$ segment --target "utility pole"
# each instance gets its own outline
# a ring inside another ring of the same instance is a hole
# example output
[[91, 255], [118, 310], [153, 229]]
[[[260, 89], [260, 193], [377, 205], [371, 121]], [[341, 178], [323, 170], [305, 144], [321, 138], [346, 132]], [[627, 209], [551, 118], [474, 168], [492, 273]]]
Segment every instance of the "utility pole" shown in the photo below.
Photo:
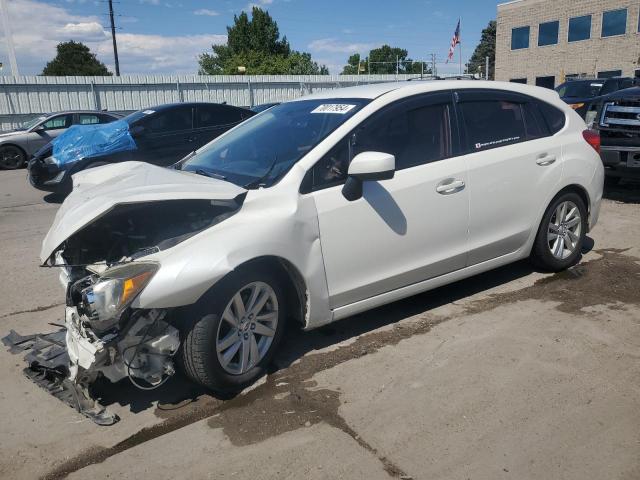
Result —
[[436, 67], [436, 55], [435, 53], [431, 53], [430, 56], [431, 56], [432, 70], [432, 76], [437, 76]]
[[399, 56], [396, 56], [396, 77], [399, 73]]
[[9, 61], [11, 68], [11, 72], [13, 76], [18, 76], [19, 74], [16, 57], [12, 34], [8, 14], [8, 9], [6, 4], [6, 0], [0, 0], [0, 16], [2, 19], [4, 34], [6, 40], [8, 53]]
[[485, 61], [485, 80], [489, 80], [489, 56], [486, 56]]
[[120, 76], [119, 62], [117, 48], [116, 36], [114, 18], [113, 5], [112, 0], [108, 0], [110, 21], [114, 53], [115, 65], [116, 76]]

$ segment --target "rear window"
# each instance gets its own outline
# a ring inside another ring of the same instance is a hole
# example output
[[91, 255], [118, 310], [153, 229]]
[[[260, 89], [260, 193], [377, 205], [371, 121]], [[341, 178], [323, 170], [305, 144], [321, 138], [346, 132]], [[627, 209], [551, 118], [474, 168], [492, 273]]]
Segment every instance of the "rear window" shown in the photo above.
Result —
[[605, 82], [589, 80], [587, 81], [572, 81], [566, 82], [558, 86], [556, 90], [561, 97], [584, 98], [591, 98], [599, 95], [604, 83]]
[[564, 127], [566, 120], [565, 113], [561, 110], [545, 102], [539, 102], [539, 109], [549, 130], [552, 135], [560, 131]]

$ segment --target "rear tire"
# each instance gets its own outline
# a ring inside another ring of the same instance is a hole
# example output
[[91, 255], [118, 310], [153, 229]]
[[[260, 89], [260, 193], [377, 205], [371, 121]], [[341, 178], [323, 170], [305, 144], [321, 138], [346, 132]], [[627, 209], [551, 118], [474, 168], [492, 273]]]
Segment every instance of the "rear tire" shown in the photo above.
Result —
[[531, 254], [531, 261], [538, 267], [544, 270], [555, 272], [564, 270], [576, 264], [579, 260], [587, 228], [587, 210], [583, 200], [577, 193], [567, 192], [559, 195], [553, 200], [547, 209], [541, 221]]
[[263, 266], [234, 271], [222, 280], [196, 303], [183, 311], [179, 320], [182, 342], [179, 356], [184, 371], [190, 379], [217, 393], [233, 394], [253, 383], [267, 372], [267, 368], [281, 340], [285, 325], [287, 303], [279, 277]]
[[25, 166], [26, 162], [26, 156], [23, 150], [17, 146], [11, 145], [8, 145], [0, 147], [0, 168], [9, 170], [21, 168]]

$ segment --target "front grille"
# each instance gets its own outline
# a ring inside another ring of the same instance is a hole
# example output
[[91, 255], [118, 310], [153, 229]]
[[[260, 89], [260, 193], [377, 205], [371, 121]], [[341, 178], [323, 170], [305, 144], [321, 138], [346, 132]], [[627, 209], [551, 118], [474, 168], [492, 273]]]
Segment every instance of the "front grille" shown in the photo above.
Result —
[[640, 133], [640, 102], [625, 100], [616, 102], [606, 102], [603, 106], [600, 122], [600, 127], [634, 131]]

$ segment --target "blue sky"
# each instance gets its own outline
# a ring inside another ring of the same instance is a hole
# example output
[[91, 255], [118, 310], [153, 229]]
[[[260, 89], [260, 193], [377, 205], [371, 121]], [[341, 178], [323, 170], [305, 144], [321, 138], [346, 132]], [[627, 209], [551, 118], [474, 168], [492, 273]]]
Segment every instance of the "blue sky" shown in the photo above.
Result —
[[[254, 4], [244, 0], [120, 0], [114, 6], [117, 16], [121, 66], [122, 73], [195, 73], [197, 69], [197, 54], [207, 49], [212, 43], [224, 43], [227, 25], [232, 23], [234, 15], [256, 4], [268, 10], [278, 23], [281, 33], [286, 35], [294, 49], [310, 52], [315, 60], [328, 66], [332, 73], [339, 73], [350, 53], [367, 53], [370, 49], [386, 43], [407, 49], [411, 58], [427, 60], [433, 51], [443, 63], [458, 17], [462, 17], [463, 55], [465, 59], [471, 54], [479, 39], [481, 31], [496, 14], [496, 0], [453, 0], [449, 1], [423, 0], [370, 1], [358, 0], [255, 0]], [[38, 74], [48, 59], [53, 57], [56, 43], [70, 38], [86, 42], [107, 65], [112, 66], [106, 0], [8, 0], [12, 27], [21, 74]], [[439, 71], [457, 71], [457, 56], [455, 65], [439, 65]], [[0, 46], [0, 55], [7, 66], [3, 37]]]

